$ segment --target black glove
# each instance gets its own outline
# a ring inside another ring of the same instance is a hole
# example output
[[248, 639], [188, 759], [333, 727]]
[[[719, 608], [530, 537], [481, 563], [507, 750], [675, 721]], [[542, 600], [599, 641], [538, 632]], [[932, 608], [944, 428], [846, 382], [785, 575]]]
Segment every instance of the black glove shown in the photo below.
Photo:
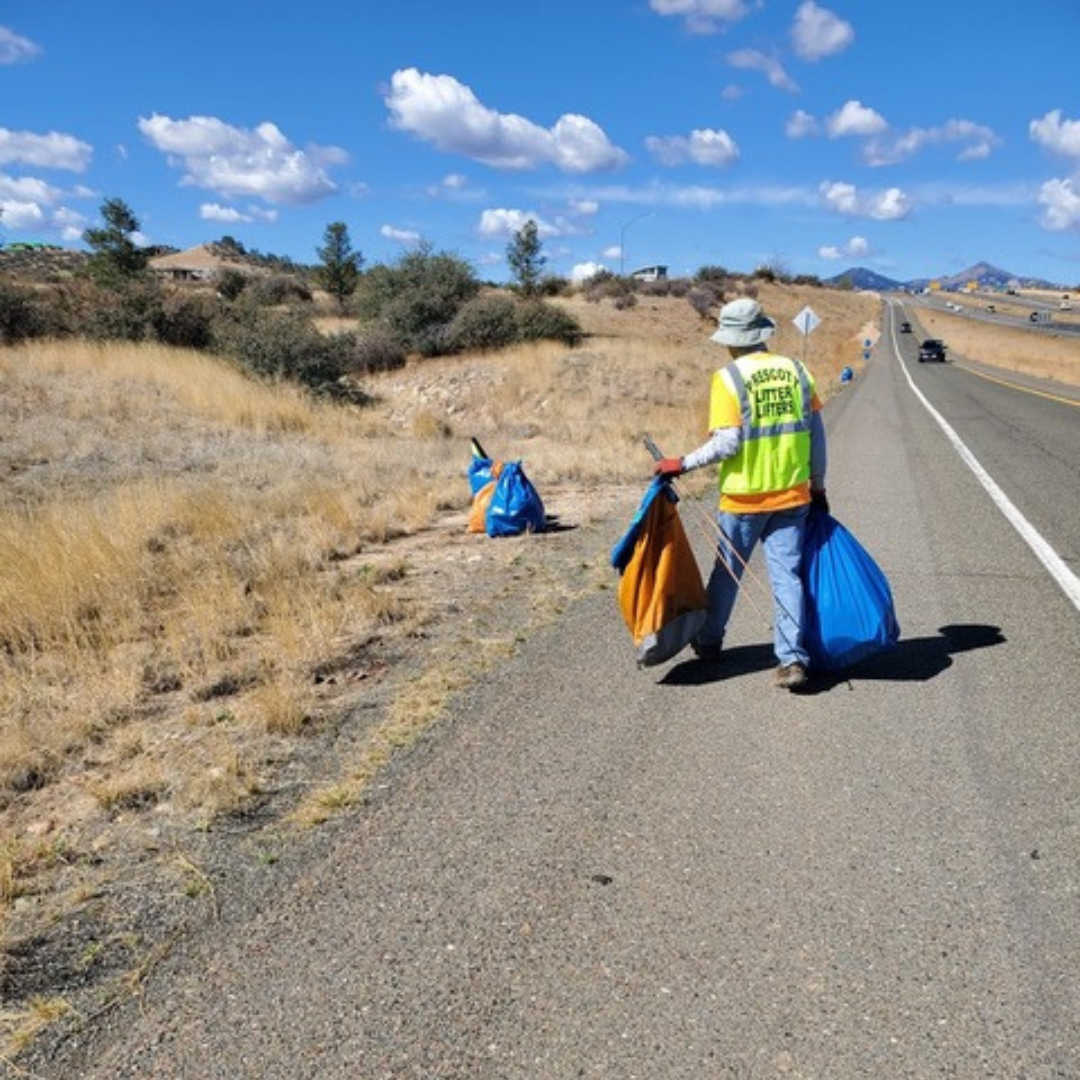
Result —
[[811, 510], [818, 511], [828, 514], [830, 511], [829, 503], [827, 498], [825, 489], [811, 490]]

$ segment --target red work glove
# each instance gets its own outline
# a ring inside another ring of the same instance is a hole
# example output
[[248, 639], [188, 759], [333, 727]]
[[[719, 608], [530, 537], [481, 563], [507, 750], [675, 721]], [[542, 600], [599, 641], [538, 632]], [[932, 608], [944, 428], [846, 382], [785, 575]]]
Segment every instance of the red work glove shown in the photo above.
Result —
[[656, 462], [654, 468], [654, 474], [670, 479], [680, 476], [684, 473], [684, 470], [682, 458], [663, 458]]

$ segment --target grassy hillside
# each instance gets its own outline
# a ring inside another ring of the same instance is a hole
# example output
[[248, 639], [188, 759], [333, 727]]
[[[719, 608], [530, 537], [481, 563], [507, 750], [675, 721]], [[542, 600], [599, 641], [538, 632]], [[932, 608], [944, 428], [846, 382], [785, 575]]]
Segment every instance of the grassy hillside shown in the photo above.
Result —
[[[285, 830], [309, 825], [358, 800], [387, 760], [424, 733], [454, 691], [517, 648], [533, 627], [556, 616], [575, 594], [612, 585], [607, 556], [651, 474], [640, 437], [647, 431], [672, 452], [690, 449], [704, 438], [708, 376], [727, 353], [707, 340], [714, 327], [681, 299], [643, 297], [633, 309], [565, 299], [588, 333], [577, 349], [547, 343], [504, 353], [420, 361], [365, 383], [374, 403], [364, 408], [318, 403], [293, 388], [261, 384], [202, 354], [154, 346], [29, 343], [0, 352], [0, 470], [0, 817], [0, 975], [10, 1052], [84, 993], [116, 993], [175, 926], [210, 914], [217, 883], [233, 864], [285, 842]], [[790, 319], [808, 302], [822, 319], [806, 356], [828, 394], [879, 316], [877, 299], [845, 293], [763, 284], [759, 296], [779, 321], [778, 348], [803, 353]], [[475, 435], [495, 458], [521, 459], [560, 529], [501, 542], [467, 533], [469, 439]], [[240, 851], [234, 835], [262, 838]]]

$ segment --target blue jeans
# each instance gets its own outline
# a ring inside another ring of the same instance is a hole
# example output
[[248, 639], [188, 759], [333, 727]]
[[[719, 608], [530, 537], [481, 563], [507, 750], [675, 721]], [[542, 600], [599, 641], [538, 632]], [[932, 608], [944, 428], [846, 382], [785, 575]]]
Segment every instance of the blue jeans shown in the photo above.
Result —
[[803, 643], [804, 596], [800, 572], [804, 533], [809, 507], [805, 505], [792, 509], [770, 512], [739, 514], [720, 512], [718, 518], [721, 534], [718, 551], [708, 582], [708, 618], [697, 637], [698, 644], [721, 644], [735, 603], [744, 567], [759, 540], [763, 546], [773, 598], [774, 650], [779, 664], [785, 665], [795, 662], [808, 666], [809, 659]]

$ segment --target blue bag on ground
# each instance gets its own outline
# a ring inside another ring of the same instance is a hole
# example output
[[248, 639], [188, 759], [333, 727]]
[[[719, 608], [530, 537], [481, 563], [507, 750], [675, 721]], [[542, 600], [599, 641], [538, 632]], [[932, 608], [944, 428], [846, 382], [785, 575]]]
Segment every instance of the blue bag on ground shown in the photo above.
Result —
[[489, 536], [495, 537], [516, 535], [525, 532], [544, 532], [546, 527], [546, 512], [539, 493], [526, 475], [519, 461], [505, 462], [498, 475], [486, 514], [486, 530]]
[[891, 589], [883, 572], [850, 532], [828, 513], [817, 510], [808, 515], [803, 550], [802, 575], [805, 597], [804, 644], [809, 654], [812, 668], [834, 672], [894, 648], [900, 635]]
[[496, 477], [498, 471], [493, 460], [487, 457], [474, 457], [470, 460], [468, 475], [472, 496], [477, 494]]

